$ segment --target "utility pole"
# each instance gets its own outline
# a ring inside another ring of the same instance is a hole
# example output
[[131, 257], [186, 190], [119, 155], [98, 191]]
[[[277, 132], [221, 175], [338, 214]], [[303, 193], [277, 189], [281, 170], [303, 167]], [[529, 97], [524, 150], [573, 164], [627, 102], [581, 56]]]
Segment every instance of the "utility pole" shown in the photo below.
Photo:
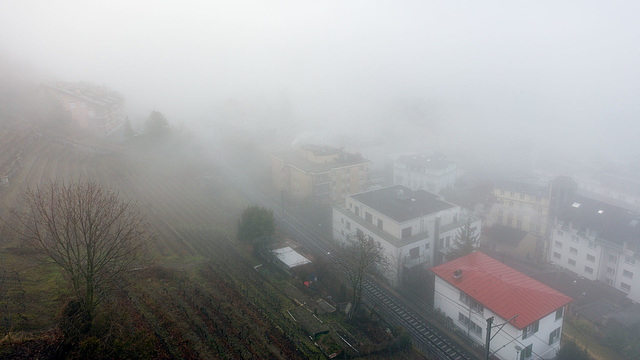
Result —
[[491, 335], [492, 323], [494, 318], [493, 316], [486, 319], [487, 325], [486, 335], [485, 352], [485, 360], [489, 360], [490, 352], [490, 347]]
[[[505, 325], [514, 320], [514, 324], [516, 318], [519, 314], [516, 314], [504, 323], [496, 325], [492, 325], [494, 318], [493, 316], [487, 319], [486, 318], [487, 326], [487, 330], [485, 348], [485, 360], [489, 360], [491, 354], [490, 349], [490, 343], [493, 337], [499, 333]], [[494, 327], [500, 327], [495, 334], [491, 337], [491, 329]]]

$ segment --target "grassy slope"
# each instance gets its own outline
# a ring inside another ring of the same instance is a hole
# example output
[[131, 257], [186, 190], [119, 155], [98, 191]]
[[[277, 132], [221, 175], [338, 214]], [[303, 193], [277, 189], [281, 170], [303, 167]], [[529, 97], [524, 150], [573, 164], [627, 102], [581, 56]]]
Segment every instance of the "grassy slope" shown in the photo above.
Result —
[[[0, 189], [0, 209], [5, 210], [16, 202], [27, 184], [33, 186], [49, 179], [91, 179], [118, 190], [123, 197], [137, 201], [147, 216], [158, 236], [152, 251], [153, 263], [162, 264], [137, 274], [125, 301], [142, 327], [154, 333], [158, 358], [232, 358], [236, 357], [309, 358], [322, 357], [314, 345], [289, 319], [286, 310], [293, 305], [292, 300], [284, 296], [279, 284], [287, 281], [277, 276], [267, 281], [257, 275], [251, 266], [257, 262], [250, 254], [236, 250], [232, 243], [237, 217], [248, 201], [232, 189], [232, 183], [200, 154], [191, 154], [142, 150], [134, 145], [114, 150], [112, 146], [93, 148], [73, 146], [49, 139], [38, 139], [23, 150], [21, 170], [11, 179], [10, 185]], [[11, 320], [1, 331], [45, 330], [54, 326], [54, 318], [65, 297], [63, 276], [55, 267], [38, 262], [38, 257], [27, 253], [15, 239], [4, 239], [0, 246], [0, 271], [14, 272], [20, 281], [13, 281], [11, 294], [14, 298]], [[5, 132], [0, 137], [11, 136]]]

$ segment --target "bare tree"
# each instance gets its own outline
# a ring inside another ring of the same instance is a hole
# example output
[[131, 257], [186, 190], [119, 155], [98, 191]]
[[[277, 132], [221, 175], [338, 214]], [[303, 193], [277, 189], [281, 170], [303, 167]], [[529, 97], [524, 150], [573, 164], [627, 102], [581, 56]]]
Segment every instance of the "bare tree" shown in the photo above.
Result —
[[67, 184], [51, 181], [44, 186], [26, 190], [21, 199], [19, 208], [10, 210], [11, 219], [8, 223], [13, 231], [28, 244], [42, 251], [50, 259], [62, 268], [69, 279], [74, 296], [82, 308], [83, 321], [87, 322], [85, 332], [89, 329], [97, 307], [107, 296], [121, 277], [139, 263], [153, 237], [148, 232], [148, 224], [135, 203], [121, 200], [117, 192], [105, 189], [93, 182]]
[[388, 261], [381, 246], [374, 241], [371, 237], [365, 237], [365, 235], [359, 232], [356, 236], [349, 239], [347, 244], [341, 246], [341, 253], [336, 258], [336, 262], [339, 268], [346, 276], [353, 291], [352, 304], [352, 309], [349, 315], [351, 317], [361, 302], [362, 294], [363, 281], [366, 274], [377, 271], [385, 271], [388, 266]]

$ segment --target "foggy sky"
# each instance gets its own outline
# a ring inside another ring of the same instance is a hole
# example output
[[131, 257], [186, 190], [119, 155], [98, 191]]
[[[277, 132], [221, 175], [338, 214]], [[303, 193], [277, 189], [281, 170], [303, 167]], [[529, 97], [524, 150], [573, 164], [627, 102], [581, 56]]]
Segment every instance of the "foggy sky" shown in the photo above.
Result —
[[113, 1], [5, 1], [0, 12], [0, 55], [28, 64], [52, 79], [100, 83], [125, 95], [129, 112], [140, 117], [154, 109], [161, 111], [172, 121], [199, 126], [224, 118], [225, 106], [238, 106], [249, 126], [277, 126], [290, 117], [301, 136], [333, 142], [349, 142], [355, 133], [363, 143], [389, 136], [400, 140], [406, 148], [392, 151], [442, 150], [449, 153], [478, 147], [504, 153], [518, 147], [537, 154], [551, 149], [575, 156], [594, 153], [613, 159], [638, 156], [640, 73], [640, 25], [636, 18], [640, 7], [635, 1], [332, 1]]

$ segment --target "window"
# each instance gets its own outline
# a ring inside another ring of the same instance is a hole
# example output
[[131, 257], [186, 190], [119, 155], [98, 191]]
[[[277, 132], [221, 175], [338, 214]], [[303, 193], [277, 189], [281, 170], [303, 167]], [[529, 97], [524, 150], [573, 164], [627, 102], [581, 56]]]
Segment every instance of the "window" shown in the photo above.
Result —
[[446, 243], [446, 245], [445, 245], [447, 248], [450, 247], [451, 241], [450, 243], [451, 237], [449, 236], [447, 236], [445, 241]]
[[625, 283], [621, 283], [620, 287], [622, 287], [620, 288], [626, 292], [630, 292], [631, 288], [631, 286], [630, 285]]
[[577, 255], [578, 251], [576, 248], [572, 247], [570, 247], [570, 253], [574, 255]]
[[478, 325], [472, 321], [466, 316], [463, 314], [459, 312], [459, 316], [458, 320], [467, 327], [470, 331], [472, 333], [478, 336], [482, 336], [482, 327]]
[[609, 255], [609, 262], [611, 262], [616, 263], [617, 261], [617, 257], [613, 255]]
[[585, 272], [589, 274], [593, 274], [593, 270], [594, 272], [593, 268], [589, 267], [590, 266], [585, 266]]
[[520, 360], [525, 360], [531, 358], [533, 352], [532, 349], [533, 344], [530, 344], [530, 345], [526, 347], [521, 351], [520, 356]]
[[571, 239], [573, 242], [578, 242], [579, 240], [578, 236], [574, 235], [573, 236], [572, 234]]
[[576, 265], [576, 261], [573, 259], [569, 259], [568, 262], [569, 265], [574, 266]]
[[554, 252], [553, 257], [557, 259], [561, 259], [561, 254], [557, 252]]
[[92, 118], [95, 116], [95, 111], [91, 110], [88, 111], [88, 115], [91, 119]]
[[539, 321], [535, 321], [535, 322], [526, 327], [523, 331], [523, 340], [530, 336], [534, 334], [538, 331], [539, 327]]
[[430, 249], [430, 243], [426, 243], [425, 245], [425, 249]]
[[607, 273], [610, 275], [614, 275], [615, 273], [615, 269], [610, 267], [607, 267]]
[[635, 259], [633, 257], [629, 256], [625, 256], [625, 262], [626, 264], [635, 265]]
[[351, 224], [348, 220], [346, 223], [346, 226], [347, 230], [351, 230]]
[[380, 219], [378, 219], [377, 223], [377, 227], [381, 230], [383, 230], [383, 221]]
[[356, 216], [359, 216], [360, 214], [360, 208], [357, 206], [355, 206], [355, 212]]
[[563, 245], [562, 242], [556, 240], [555, 242], [555, 246], [559, 248], [562, 248]]
[[372, 224], [373, 223], [372, 218], [372, 214], [368, 213], [370, 212], [365, 212], [365, 220], [370, 223]]
[[415, 248], [410, 249], [409, 254], [411, 259], [415, 259], [419, 258], [419, 247], [415, 247]]
[[402, 231], [401, 238], [404, 239], [412, 236], [412, 228], [410, 227], [409, 227], [402, 229]]
[[482, 313], [483, 313], [484, 309], [483, 305], [482, 305], [478, 302], [463, 292], [460, 292], [460, 298], [459, 296], [460, 301], [470, 307], [471, 310], [475, 312]]
[[520, 195], [520, 197], [519, 195], [520, 199], [524, 199], [524, 197], [525, 197], [523, 193], [518, 194]]
[[563, 312], [564, 308], [562, 307], [560, 308], [556, 311], [555, 318], [555, 320], [558, 320], [562, 318], [563, 316]]
[[561, 236], [563, 235], [563, 231], [559, 230], [557, 230], [557, 234]]
[[559, 326], [558, 328], [551, 332], [549, 336], [549, 345], [552, 345], [557, 342], [560, 338], [561, 329]]
[[587, 257], [587, 261], [591, 262], [595, 262], [595, 256], [591, 255], [588, 254]]
[[81, 102], [81, 106], [82, 108], [86, 108], [86, 103], [85, 102]]
[[614, 286], [614, 283], [612, 279], [608, 278], [606, 278], [605, 281], [606, 284], [612, 286]]
[[595, 242], [591, 241], [589, 241], [588, 244], [588, 248], [593, 249], [595, 249], [597, 247]]
[[627, 278], [632, 279], [633, 277], [633, 273], [629, 271], [625, 270], [623, 270], [623, 276]]
[[75, 102], [70, 102], [69, 105], [70, 109], [76, 109], [76, 105]]

